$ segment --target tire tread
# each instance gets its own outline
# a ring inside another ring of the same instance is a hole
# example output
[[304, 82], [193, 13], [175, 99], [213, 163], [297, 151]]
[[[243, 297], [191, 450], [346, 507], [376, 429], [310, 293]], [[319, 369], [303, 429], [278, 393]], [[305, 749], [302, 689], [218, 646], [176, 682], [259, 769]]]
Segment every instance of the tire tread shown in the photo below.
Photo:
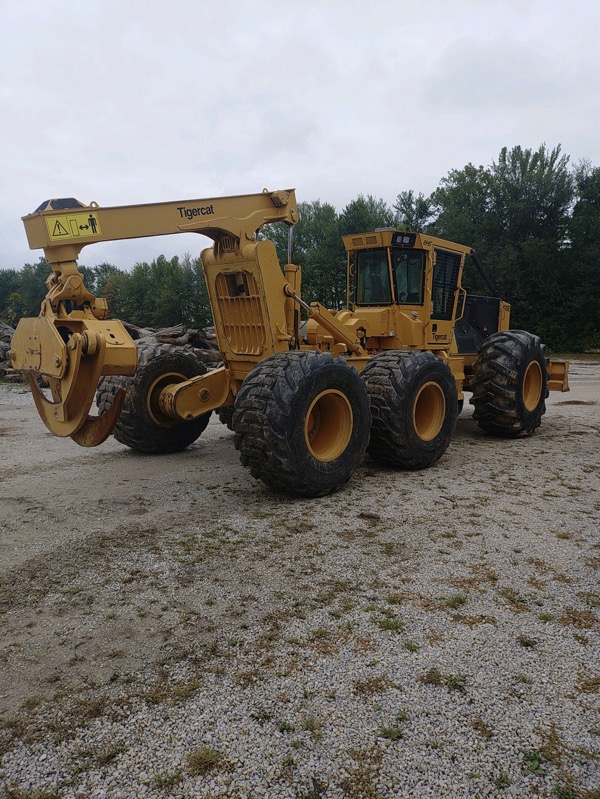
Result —
[[[356, 377], [356, 381], [352, 381], [363, 405], [362, 411], [369, 422], [368, 398], [355, 371], [341, 358], [335, 358], [330, 354], [317, 351], [306, 351], [294, 353], [279, 353], [269, 357], [257, 364], [244, 381], [236, 399], [232, 423], [235, 434], [234, 443], [240, 454], [241, 463], [250, 470], [251, 474], [273, 488], [299, 496], [313, 497], [324, 496], [347, 482], [357, 465], [362, 461], [368, 438], [368, 428], [353, 433], [352, 443], [358, 438], [358, 448], [350, 469], [341, 469], [339, 475], [334, 474], [335, 467], [325, 468], [319, 478], [312, 468], [302, 469], [299, 465], [299, 458], [290, 443], [292, 425], [301, 422], [294, 419], [295, 400], [299, 390], [319, 370], [335, 367], [344, 370], [344, 380], [348, 380], [347, 373], [352, 372]], [[351, 459], [344, 453], [340, 459], [346, 461]], [[357, 423], [365, 424], [360, 418]]]
[[[403, 351], [395, 350], [378, 354], [366, 366], [361, 375], [366, 382], [370, 398], [373, 418], [368, 452], [377, 461], [388, 466], [410, 470], [428, 468], [438, 461], [449, 445], [458, 414], [458, 401], [455, 381], [449, 368], [442, 360], [429, 351]], [[415, 441], [416, 435], [408, 416], [412, 419], [412, 407], [406, 407], [406, 396], [410, 389], [420, 377], [428, 372], [435, 375], [444, 389], [447, 407], [446, 417], [437, 445], [427, 446]]]
[[[522, 330], [510, 330], [493, 334], [483, 343], [474, 366], [472, 386], [473, 395], [470, 402], [474, 407], [473, 417], [481, 429], [490, 434], [505, 437], [530, 436], [540, 426], [542, 417], [546, 410], [545, 401], [548, 395], [547, 382], [548, 378], [546, 348], [538, 336]], [[535, 411], [527, 411], [522, 401], [522, 382], [527, 367], [535, 359], [542, 367], [543, 383], [541, 396]]]

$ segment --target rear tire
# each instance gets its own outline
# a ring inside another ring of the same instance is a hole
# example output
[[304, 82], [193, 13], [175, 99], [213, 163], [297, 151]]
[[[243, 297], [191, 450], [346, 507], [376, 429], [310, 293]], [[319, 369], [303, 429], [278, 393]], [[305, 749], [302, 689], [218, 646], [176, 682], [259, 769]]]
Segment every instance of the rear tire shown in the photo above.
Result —
[[373, 419], [368, 450], [373, 459], [385, 465], [404, 469], [415, 470], [430, 467], [441, 457], [448, 447], [455, 428], [458, 411], [457, 385], [450, 369], [444, 361], [430, 352], [414, 351], [390, 351], [377, 354], [363, 369], [361, 376], [365, 382], [370, 397]]
[[98, 388], [97, 403], [100, 412], [104, 412], [111, 403], [117, 389], [125, 384], [127, 392], [123, 409], [117, 421], [113, 435], [118, 441], [135, 450], [148, 454], [164, 454], [182, 451], [196, 440], [206, 428], [210, 417], [210, 412], [188, 422], [175, 420], [161, 414], [156, 402], [161, 389], [171, 383], [179, 383], [207, 372], [205, 365], [190, 355], [172, 350], [165, 352], [158, 347], [145, 347], [138, 352], [138, 368], [134, 377], [112, 376], [104, 379]]
[[530, 436], [540, 426], [542, 417], [546, 410], [545, 400], [548, 395], [547, 381], [548, 377], [545, 346], [537, 336], [525, 331], [515, 330], [496, 333], [489, 337], [482, 346], [473, 368], [472, 397], [470, 401], [474, 408], [473, 416], [482, 430], [493, 435], [507, 437]]
[[233, 418], [234, 408], [231, 406], [225, 406], [218, 409], [217, 412], [218, 417], [221, 424], [225, 425], [229, 430], [233, 430], [232, 420]]
[[244, 381], [236, 399], [233, 421], [236, 448], [240, 451], [241, 464], [250, 468], [251, 474], [271, 487], [297, 496], [314, 497], [326, 495], [344, 485], [362, 461], [368, 441], [371, 417], [367, 392], [356, 371], [341, 358], [334, 359], [331, 354], [314, 351], [275, 354], [258, 363]]

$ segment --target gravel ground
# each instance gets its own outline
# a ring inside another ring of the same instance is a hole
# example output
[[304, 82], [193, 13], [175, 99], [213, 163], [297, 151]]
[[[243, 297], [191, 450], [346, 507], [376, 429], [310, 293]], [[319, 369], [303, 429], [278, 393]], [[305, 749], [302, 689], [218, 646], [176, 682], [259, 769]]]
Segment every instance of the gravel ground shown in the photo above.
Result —
[[345, 490], [320, 500], [295, 500], [269, 492], [240, 466], [230, 432], [213, 419], [199, 441], [185, 453], [157, 458], [135, 455], [111, 439], [95, 451], [49, 435], [38, 419], [29, 394], [20, 386], [0, 386], [0, 714], [0, 794], [15, 799], [169, 797], [318, 799], [400, 797], [543, 797], [574, 799], [600, 798], [598, 605], [600, 478], [600, 362], [574, 362], [569, 395], [551, 394], [542, 426], [532, 439], [500, 441], [479, 433], [466, 404], [450, 450], [434, 468], [416, 473], [393, 472], [366, 461]]

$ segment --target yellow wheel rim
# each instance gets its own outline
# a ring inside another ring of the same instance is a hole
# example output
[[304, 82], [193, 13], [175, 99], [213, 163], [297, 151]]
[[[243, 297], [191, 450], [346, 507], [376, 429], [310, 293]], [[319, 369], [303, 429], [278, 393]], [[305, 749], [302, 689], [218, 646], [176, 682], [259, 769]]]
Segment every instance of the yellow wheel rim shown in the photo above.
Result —
[[413, 422], [416, 433], [422, 441], [431, 441], [439, 434], [444, 422], [446, 407], [446, 399], [442, 389], [437, 382], [428, 382], [422, 386], [418, 393], [413, 406]]
[[179, 373], [172, 372], [163, 374], [153, 382], [148, 391], [146, 399], [146, 404], [148, 412], [153, 422], [158, 425], [164, 427], [171, 427], [179, 423], [178, 421], [165, 415], [160, 406], [160, 397], [161, 393], [167, 386], [184, 382], [189, 378]]
[[523, 401], [526, 408], [530, 412], [535, 410], [541, 397], [543, 380], [541, 367], [537, 361], [531, 361], [526, 370], [523, 383]]
[[341, 456], [348, 446], [353, 431], [353, 414], [351, 406], [346, 396], [338, 390], [328, 390], [320, 393], [312, 402], [305, 419], [304, 434], [306, 444], [312, 456], [320, 462], [331, 462]]

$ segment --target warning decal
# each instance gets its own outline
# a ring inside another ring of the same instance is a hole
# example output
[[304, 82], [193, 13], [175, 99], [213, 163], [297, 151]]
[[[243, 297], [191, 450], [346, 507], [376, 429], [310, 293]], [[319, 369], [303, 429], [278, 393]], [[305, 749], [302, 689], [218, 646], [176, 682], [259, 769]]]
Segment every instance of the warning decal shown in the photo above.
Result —
[[69, 239], [102, 235], [97, 213], [93, 212], [87, 213], [82, 213], [64, 214], [60, 216], [50, 216], [46, 217], [46, 223], [51, 241], [65, 241]]

